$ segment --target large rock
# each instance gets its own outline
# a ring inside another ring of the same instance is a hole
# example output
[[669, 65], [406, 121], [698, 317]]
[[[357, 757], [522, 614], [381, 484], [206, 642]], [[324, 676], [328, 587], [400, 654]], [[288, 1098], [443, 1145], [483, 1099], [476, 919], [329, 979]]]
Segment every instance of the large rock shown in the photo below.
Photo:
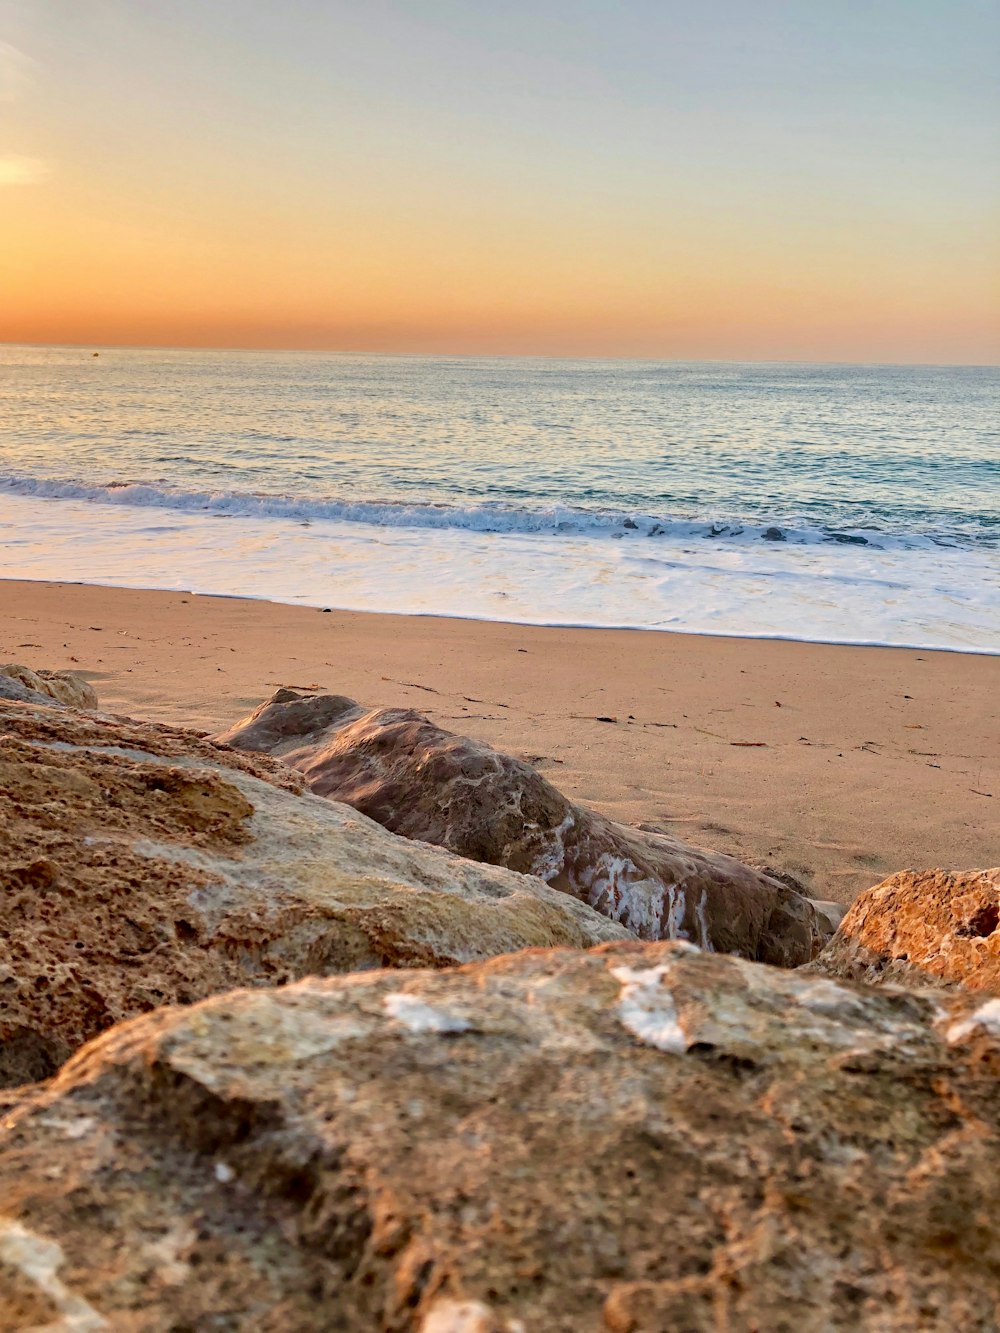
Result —
[[646, 939], [682, 938], [711, 949], [785, 966], [800, 965], [814, 956], [829, 933], [826, 923], [800, 893], [730, 857], [695, 848], [664, 835], [630, 829], [568, 800], [531, 766], [473, 740], [448, 733], [414, 711], [385, 708], [367, 711], [343, 696], [304, 696], [282, 689], [249, 717], [215, 739], [243, 750], [277, 756], [304, 774], [313, 792], [348, 803], [396, 833], [442, 846], [469, 858], [536, 875]]
[[194, 1001], [221, 990], [380, 966], [446, 966], [530, 946], [586, 946], [627, 935], [625, 930], [533, 878], [473, 863], [393, 836], [354, 811], [304, 793], [301, 777], [276, 762], [227, 752], [182, 731], [66, 710], [0, 702], [0, 1085], [47, 1076], [74, 1048], [112, 1024], [163, 1004]]
[[1000, 1223], [995, 1200], [1000, 1158], [1000, 1002], [966, 994], [927, 996], [862, 989], [701, 952], [683, 944], [628, 942], [589, 952], [530, 951], [449, 972], [379, 972], [220, 996], [193, 1008], [164, 1010], [112, 1031], [85, 1049], [49, 1084], [14, 1097], [0, 1139], [0, 1269], [7, 1282], [0, 1327], [338, 1333], [820, 1333], [995, 1333], [1000, 1306]]
[[812, 965], [816, 971], [857, 981], [919, 987], [963, 986], [1000, 993], [1000, 868], [952, 872], [940, 870], [902, 871], [862, 894], [853, 903], [830, 942]]
[[65, 706], [83, 709], [97, 709], [98, 699], [92, 686], [75, 673], [66, 671], [35, 671], [20, 664], [10, 663], [0, 666], [0, 699], [50, 705], [54, 702]]

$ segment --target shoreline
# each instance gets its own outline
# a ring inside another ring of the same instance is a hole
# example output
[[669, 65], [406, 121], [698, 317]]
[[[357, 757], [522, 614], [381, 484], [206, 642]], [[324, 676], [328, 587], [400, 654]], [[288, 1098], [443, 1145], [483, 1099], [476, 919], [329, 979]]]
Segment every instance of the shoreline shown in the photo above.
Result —
[[0, 579], [0, 660], [78, 672], [95, 685], [104, 710], [213, 732], [232, 724], [283, 685], [346, 694], [362, 704], [413, 707], [441, 725], [533, 761], [566, 794], [630, 824], [648, 823], [677, 837], [794, 875], [811, 896], [848, 902], [860, 891], [903, 867], [980, 867], [1000, 863], [995, 801], [1000, 801], [1000, 764], [994, 742], [1000, 672], [991, 653], [834, 644], [683, 632], [525, 625], [502, 621], [321, 609], [245, 596], [223, 596], [78, 583]]
[[918, 653], [951, 654], [988, 658], [1000, 658], [1000, 649], [915, 643], [893, 643], [871, 640], [801, 638], [788, 634], [732, 631], [724, 634], [715, 631], [640, 624], [599, 624], [565, 621], [535, 621], [450, 612], [417, 610], [405, 612], [384, 611], [307, 602], [243, 593], [202, 592], [192, 588], [176, 589], [129, 584], [66, 580], [22, 578], [0, 575], [0, 587], [6, 584], [27, 584], [157, 593], [211, 600], [244, 602], [280, 606], [340, 615], [383, 616], [404, 619], [455, 621], [474, 624], [506, 625], [513, 628], [558, 630], [599, 633], [670, 635], [730, 642], [754, 642], [811, 645], [819, 647], [910, 651]]
[[349, 516], [318, 518], [220, 513], [119, 500], [111, 504], [84, 497], [1, 494], [0, 519], [7, 532], [0, 572], [10, 579], [80, 582], [89, 585], [195, 592], [200, 597], [246, 597], [295, 606], [333, 607], [357, 612], [472, 619], [483, 622], [621, 631], [633, 628], [713, 637], [911, 648], [1000, 656], [1000, 589], [997, 558], [986, 549], [887, 549], [828, 543], [736, 539], [724, 546], [674, 534], [653, 539], [623, 530], [601, 534], [514, 532], [359, 521]]

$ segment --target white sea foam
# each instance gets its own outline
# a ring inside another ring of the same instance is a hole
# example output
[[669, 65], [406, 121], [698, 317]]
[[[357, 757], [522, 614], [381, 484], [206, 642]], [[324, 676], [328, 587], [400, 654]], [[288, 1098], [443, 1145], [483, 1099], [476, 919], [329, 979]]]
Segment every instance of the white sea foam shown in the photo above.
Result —
[[520, 623], [657, 629], [698, 633], [1000, 652], [1000, 564], [992, 551], [931, 549], [878, 551], [863, 547], [760, 542], [719, 545], [666, 536], [654, 542], [630, 533], [620, 541], [580, 534], [498, 533], [447, 528], [387, 527], [325, 518], [304, 525], [288, 518], [232, 517], [173, 508], [153, 514], [147, 506], [0, 494], [0, 576], [182, 590], [342, 609], [440, 615]]
[[314, 499], [302, 496], [219, 490], [188, 490], [139, 482], [90, 483], [55, 477], [42, 477], [0, 472], [0, 492], [14, 496], [91, 501], [106, 504], [236, 517], [286, 519], [302, 523], [331, 520], [394, 528], [418, 528], [504, 534], [607, 537], [618, 539], [695, 540], [748, 545], [764, 542], [803, 545], [835, 544], [893, 550], [951, 548], [962, 545], [953, 533], [886, 532], [874, 527], [830, 527], [791, 523], [784, 520], [748, 522], [732, 518], [692, 519], [635, 510], [543, 505], [529, 507], [505, 503], [408, 503], [397, 500]]

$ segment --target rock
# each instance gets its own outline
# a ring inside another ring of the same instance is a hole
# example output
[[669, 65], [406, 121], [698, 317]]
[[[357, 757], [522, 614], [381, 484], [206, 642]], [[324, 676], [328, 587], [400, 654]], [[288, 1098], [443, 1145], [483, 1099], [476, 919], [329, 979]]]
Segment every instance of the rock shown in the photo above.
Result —
[[66, 671], [55, 672], [44, 670], [38, 672], [19, 664], [10, 663], [0, 666], [0, 699], [49, 704], [54, 701], [65, 706], [82, 709], [97, 709], [98, 699], [93, 687], [75, 673]]
[[11, 1096], [0, 1137], [2, 1328], [68, 1327], [71, 1302], [79, 1329], [212, 1329], [266, 1333], [741, 1333], [745, 1332], [994, 1333], [1000, 1296], [1000, 1224], [994, 1192], [1000, 1161], [1000, 1003], [966, 993], [929, 996], [865, 989], [700, 952], [685, 944], [629, 942], [590, 951], [528, 951], [449, 971], [383, 971], [222, 995], [192, 1008], [165, 1009], [108, 1032], [77, 1055], [52, 1082]]
[[802, 894], [726, 856], [694, 848], [665, 835], [627, 828], [568, 800], [530, 765], [497, 752], [485, 744], [447, 732], [414, 711], [384, 708], [367, 711], [342, 695], [299, 696], [294, 690], [280, 690], [251, 716], [215, 739], [245, 751], [275, 755], [304, 774], [313, 792], [348, 803], [396, 833], [442, 846], [469, 858], [527, 872], [580, 899], [642, 938], [686, 938], [704, 947], [789, 967], [806, 962], [817, 953], [830, 930]]
[[13, 700], [27, 704], [51, 704], [52, 700], [35, 689], [30, 689], [22, 682], [0, 671], [0, 697], [4, 700]]
[[1000, 993], [1000, 868], [952, 872], [903, 870], [858, 897], [843, 918], [834, 936], [812, 965], [817, 972], [872, 984], [887, 983], [911, 988], [961, 986]]
[[0, 700], [44, 704], [50, 706], [53, 702], [52, 698], [25, 685], [20, 678], [7, 675], [4, 670], [0, 670]]
[[30, 704], [0, 703], [0, 1083], [6, 1086], [48, 1076], [78, 1045], [115, 1023], [164, 1004], [188, 1003], [224, 989], [383, 966], [444, 966], [531, 946], [586, 946], [627, 935], [624, 929], [530, 877], [473, 863], [396, 837], [354, 811], [305, 793], [301, 777], [279, 763], [219, 749], [183, 731]]
[[832, 935], [836, 930], [848, 910], [846, 905], [832, 900], [810, 898], [809, 900], [820, 918], [824, 921], [828, 932]]

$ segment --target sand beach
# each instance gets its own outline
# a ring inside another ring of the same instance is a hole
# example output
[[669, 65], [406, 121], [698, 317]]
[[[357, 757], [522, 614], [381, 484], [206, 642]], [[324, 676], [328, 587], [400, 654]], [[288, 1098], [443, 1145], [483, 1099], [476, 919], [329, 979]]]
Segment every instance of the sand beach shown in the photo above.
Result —
[[647, 824], [689, 841], [791, 874], [814, 896], [846, 902], [901, 867], [983, 867], [1000, 861], [999, 659], [990, 656], [891, 648], [869, 648], [639, 631], [545, 628], [440, 618], [326, 611], [259, 601], [59, 583], [4, 581], [0, 585], [0, 660], [78, 672], [94, 685], [106, 710], [213, 732], [228, 726], [283, 686], [345, 694], [365, 704], [413, 707], [443, 726], [532, 761], [565, 794], [632, 825]]

